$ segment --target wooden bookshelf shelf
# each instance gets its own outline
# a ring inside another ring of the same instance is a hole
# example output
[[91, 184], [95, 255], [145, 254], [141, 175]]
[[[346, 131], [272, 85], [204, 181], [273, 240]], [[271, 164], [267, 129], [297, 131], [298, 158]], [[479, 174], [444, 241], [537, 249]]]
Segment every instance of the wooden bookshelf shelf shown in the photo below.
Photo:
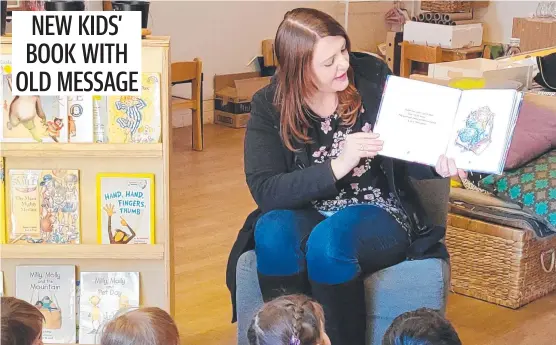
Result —
[[0, 149], [1, 155], [5, 157], [50, 157], [54, 158], [73, 157], [132, 157], [136, 158], [147, 157], [162, 157], [163, 149], [161, 143], [151, 144], [115, 144], [93, 143], [0, 143]]
[[139, 244], [133, 245], [108, 245], [86, 244], [59, 245], [53, 244], [2, 244], [0, 247], [0, 259], [103, 259], [126, 260], [164, 260], [164, 245], [160, 244], [150, 245], [143, 245]]

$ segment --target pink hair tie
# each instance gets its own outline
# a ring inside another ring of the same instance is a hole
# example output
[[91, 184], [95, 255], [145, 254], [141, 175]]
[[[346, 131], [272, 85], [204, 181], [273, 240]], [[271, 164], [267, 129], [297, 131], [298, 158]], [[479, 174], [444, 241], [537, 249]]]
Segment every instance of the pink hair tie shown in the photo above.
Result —
[[300, 345], [301, 343], [299, 338], [298, 338], [294, 335], [293, 334], [290, 340], [289, 345]]

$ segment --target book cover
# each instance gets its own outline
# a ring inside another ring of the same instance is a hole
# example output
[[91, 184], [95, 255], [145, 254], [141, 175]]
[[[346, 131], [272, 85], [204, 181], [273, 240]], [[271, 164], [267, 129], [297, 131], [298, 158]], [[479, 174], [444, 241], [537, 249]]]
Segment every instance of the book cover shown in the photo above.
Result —
[[67, 96], [67, 111], [69, 142], [80, 143], [90, 143], [94, 142], [94, 132], [93, 109], [93, 98], [89, 96]]
[[79, 186], [79, 170], [9, 170], [10, 179], [11, 209], [11, 228], [9, 239], [9, 243], [43, 243], [66, 244], [80, 244], [80, 209]]
[[108, 97], [108, 139], [109, 143], [159, 143], [161, 135], [161, 113], [160, 90], [160, 75], [157, 73], [142, 73], [142, 93], [141, 97], [124, 96], [112, 96]]
[[45, 318], [43, 325], [42, 337], [43, 343], [68, 344], [74, 344], [76, 340], [75, 288], [75, 265], [61, 265], [59, 266], [16, 266], [16, 295], [15, 297], [26, 301], [38, 308]]
[[0, 157], [0, 243], [2, 244], [6, 243], [6, 222], [7, 224], [6, 215], [6, 210], [5, 187], [5, 178], [4, 157]]
[[134, 307], [139, 307], [140, 285], [138, 272], [81, 272], [80, 283], [81, 288], [80, 297], [79, 338], [79, 344], [99, 344], [99, 334], [102, 326], [112, 319], [119, 311]]
[[107, 108], [107, 96], [93, 96], [93, 112], [94, 134], [94, 142], [99, 143], [108, 143], [107, 128], [108, 113]]
[[67, 116], [63, 110], [65, 97], [49, 96], [12, 96], [12, 75], [11, 56], [2, 56], [0, 63], [2, 75], [2, 96], [1, 100], [2, 106], [2, 123], [0, 127], [0, 141], [7, 142], [67, 142]]
[[97, 177], [97, 226], [98, 244], [155, 244], [155, 235], [154, 174], [116, 173], [99, 173]]

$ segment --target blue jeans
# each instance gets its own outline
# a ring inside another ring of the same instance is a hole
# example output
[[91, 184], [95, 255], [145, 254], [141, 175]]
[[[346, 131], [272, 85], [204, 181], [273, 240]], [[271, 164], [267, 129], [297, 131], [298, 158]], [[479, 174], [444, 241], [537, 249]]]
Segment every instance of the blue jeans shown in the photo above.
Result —
[[310, 281], [322, 284], [340, 284], [350, 281], [362, 274], [370, 274], [404, 261], [409, 243], [408, 234], [402, 227], [386, 210], [370, 205], [358, 205], [345, 208], [326, 218], [313, 210], [276, 210], [263, 215], [255, 226], [255, 248], [259, 273], [268, 276], [289, 276], [307, 272]]

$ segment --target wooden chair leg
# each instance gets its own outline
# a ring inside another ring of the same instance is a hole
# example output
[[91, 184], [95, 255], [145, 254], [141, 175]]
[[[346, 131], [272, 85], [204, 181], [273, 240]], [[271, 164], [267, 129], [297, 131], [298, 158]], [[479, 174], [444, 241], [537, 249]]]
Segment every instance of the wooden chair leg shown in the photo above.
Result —
[[192, 83], [192, 92], [197, 94], [196, 100], [197, 99], [201, 101], [198, 101], [196, 110], [192, 110], [192, 146], [193, 150], [198, 151], [202, 151], [204, 147], [204, 140], [203, 107], [203, 78], [204, 76], [201, 72], [200, 80], [197, 80]]
[[197, 110], [192, 110], [192, 146], [193, 150], [198, 151], [203, 151], [203, 126], [202, 122], [201, 109]]

